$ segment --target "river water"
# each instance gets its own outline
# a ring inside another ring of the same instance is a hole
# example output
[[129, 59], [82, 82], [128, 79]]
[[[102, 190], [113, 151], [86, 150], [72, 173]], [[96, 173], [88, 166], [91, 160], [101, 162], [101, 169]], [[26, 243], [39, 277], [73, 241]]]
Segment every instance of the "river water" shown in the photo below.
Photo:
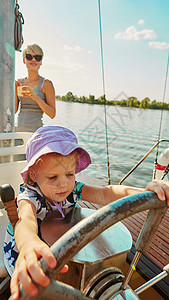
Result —
[[[169, 111], [153, 110], [148, 110], [133, 108], [129, 108], [113, 106], [107, 106], [106, 111], [108, 138], [108, 146], [110, 166], [111, 184], [118, 184], [119, 182], [128, 172], [149, 150], [155, 143], [158, 137], [161, 114], [162, 113], [161, 139], [169, 139]], [[57, 125], [64, 126], [74, 131], [80, 143], [91, 155], [92, 163], [84, 172], [89, 175], [97, 178], [103, 180], [104, 184], [108, 182], [106, 137], [105, 132], [105, 120], [104, 105], [93, 105], [77, 103], [72, 103], [57, 101], [56, 106], [57, 110], [56, 117], [52, 120], [45, 115], [44, 118], [44, 125]], [[124, 182], [124, 184], [132, 185], [141, 187], [145, 187], [147, 182], [152, 179], [156, 149], [150, 155]], [[160, 153], [164, 148], [169, 147], [169, 144], [163, 143], [159, 150]]]

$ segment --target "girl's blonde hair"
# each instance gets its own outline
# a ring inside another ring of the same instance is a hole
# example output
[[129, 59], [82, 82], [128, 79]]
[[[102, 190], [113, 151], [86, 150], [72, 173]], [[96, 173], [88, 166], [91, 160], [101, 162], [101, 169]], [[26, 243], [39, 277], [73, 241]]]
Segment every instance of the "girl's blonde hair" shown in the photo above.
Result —
[[26, 55], [27, 54], [31, 54], [32, 52], [38, 54], [38, 55], [42, 55], [42, 59], [43, 57], [43, 52], [42, 48], [38, 45], [37, 44], [33, 44], [31, 45], [27, 45], [27, 46], [23, 51], [22, 56], [23, 54], [23, 59]]

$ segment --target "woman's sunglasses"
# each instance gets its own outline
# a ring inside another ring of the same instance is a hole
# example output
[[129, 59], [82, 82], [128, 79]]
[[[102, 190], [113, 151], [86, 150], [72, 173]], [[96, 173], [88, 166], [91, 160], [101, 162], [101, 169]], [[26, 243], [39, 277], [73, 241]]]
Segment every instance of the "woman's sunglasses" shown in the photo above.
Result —
[[30, 61], [33, 59], [33, 56], [37, 62], [38, 60], [38, 62], [42, 60], [42, 55], [36, 55], [26, 54], [26, 58], [29, 62]]

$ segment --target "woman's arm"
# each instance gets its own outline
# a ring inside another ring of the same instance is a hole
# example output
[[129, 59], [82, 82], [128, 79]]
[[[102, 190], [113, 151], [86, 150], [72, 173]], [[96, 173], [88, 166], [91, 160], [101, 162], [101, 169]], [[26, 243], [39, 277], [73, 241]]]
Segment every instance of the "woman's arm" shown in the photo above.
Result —
[[56, 102], [55, 93], [54, 87], [51, 81], [49, 80], [45, 80], [43, 85], [43, 89], [42, 89], [46, 96], [46, 103], [42, 102], [45, 104], [47, 103], [48, 107], [45, 108], [45, 110], [43, 110], [49, 117], [53, 119], [54, 118], [56, 113], [55, 102]]
[[18, 110], [19, 104], [19, 100], [17, 94], [17, 87], [21, 84], [17, 81], [15, 81], [15, 114]]

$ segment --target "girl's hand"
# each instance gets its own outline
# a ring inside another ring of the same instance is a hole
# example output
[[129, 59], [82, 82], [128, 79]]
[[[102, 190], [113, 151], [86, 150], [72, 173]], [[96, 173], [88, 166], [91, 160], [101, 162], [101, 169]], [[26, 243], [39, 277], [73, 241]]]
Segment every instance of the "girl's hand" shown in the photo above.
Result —
[[[11, 293], [13, 300], [19, 300], [19, 281], [23, 286], [23, 287], [27, 292], [30, 296], [36, 296], [38, 293], [38, 289], [33, 282], [37, 283], [44, 287], [49, 286], [50, 280], [45, 274], [38, 264], [38, 260], [42, 257], [44, 258], [50, 268], [54, 268], [57, 263], [55, 258], [49, 247], [42, 241], [38, 238], [31, 240], [26, 249], [22, 250], [19, 254], [14, 271], [12, 276], [10, 285]], [[68, 268], [65, 265], [61, 271], [62, 273], [67, 272]]]
[[157, 194], [158, 198], [162, 201], [165, 201], [167, 198], [167, 204], [169, 207], [169, 183], [168, 181], [160, 180], [155, 179], [155, 180], [152, 181], [147, 184], [146, 189], [148, 191], [153, 191]]

